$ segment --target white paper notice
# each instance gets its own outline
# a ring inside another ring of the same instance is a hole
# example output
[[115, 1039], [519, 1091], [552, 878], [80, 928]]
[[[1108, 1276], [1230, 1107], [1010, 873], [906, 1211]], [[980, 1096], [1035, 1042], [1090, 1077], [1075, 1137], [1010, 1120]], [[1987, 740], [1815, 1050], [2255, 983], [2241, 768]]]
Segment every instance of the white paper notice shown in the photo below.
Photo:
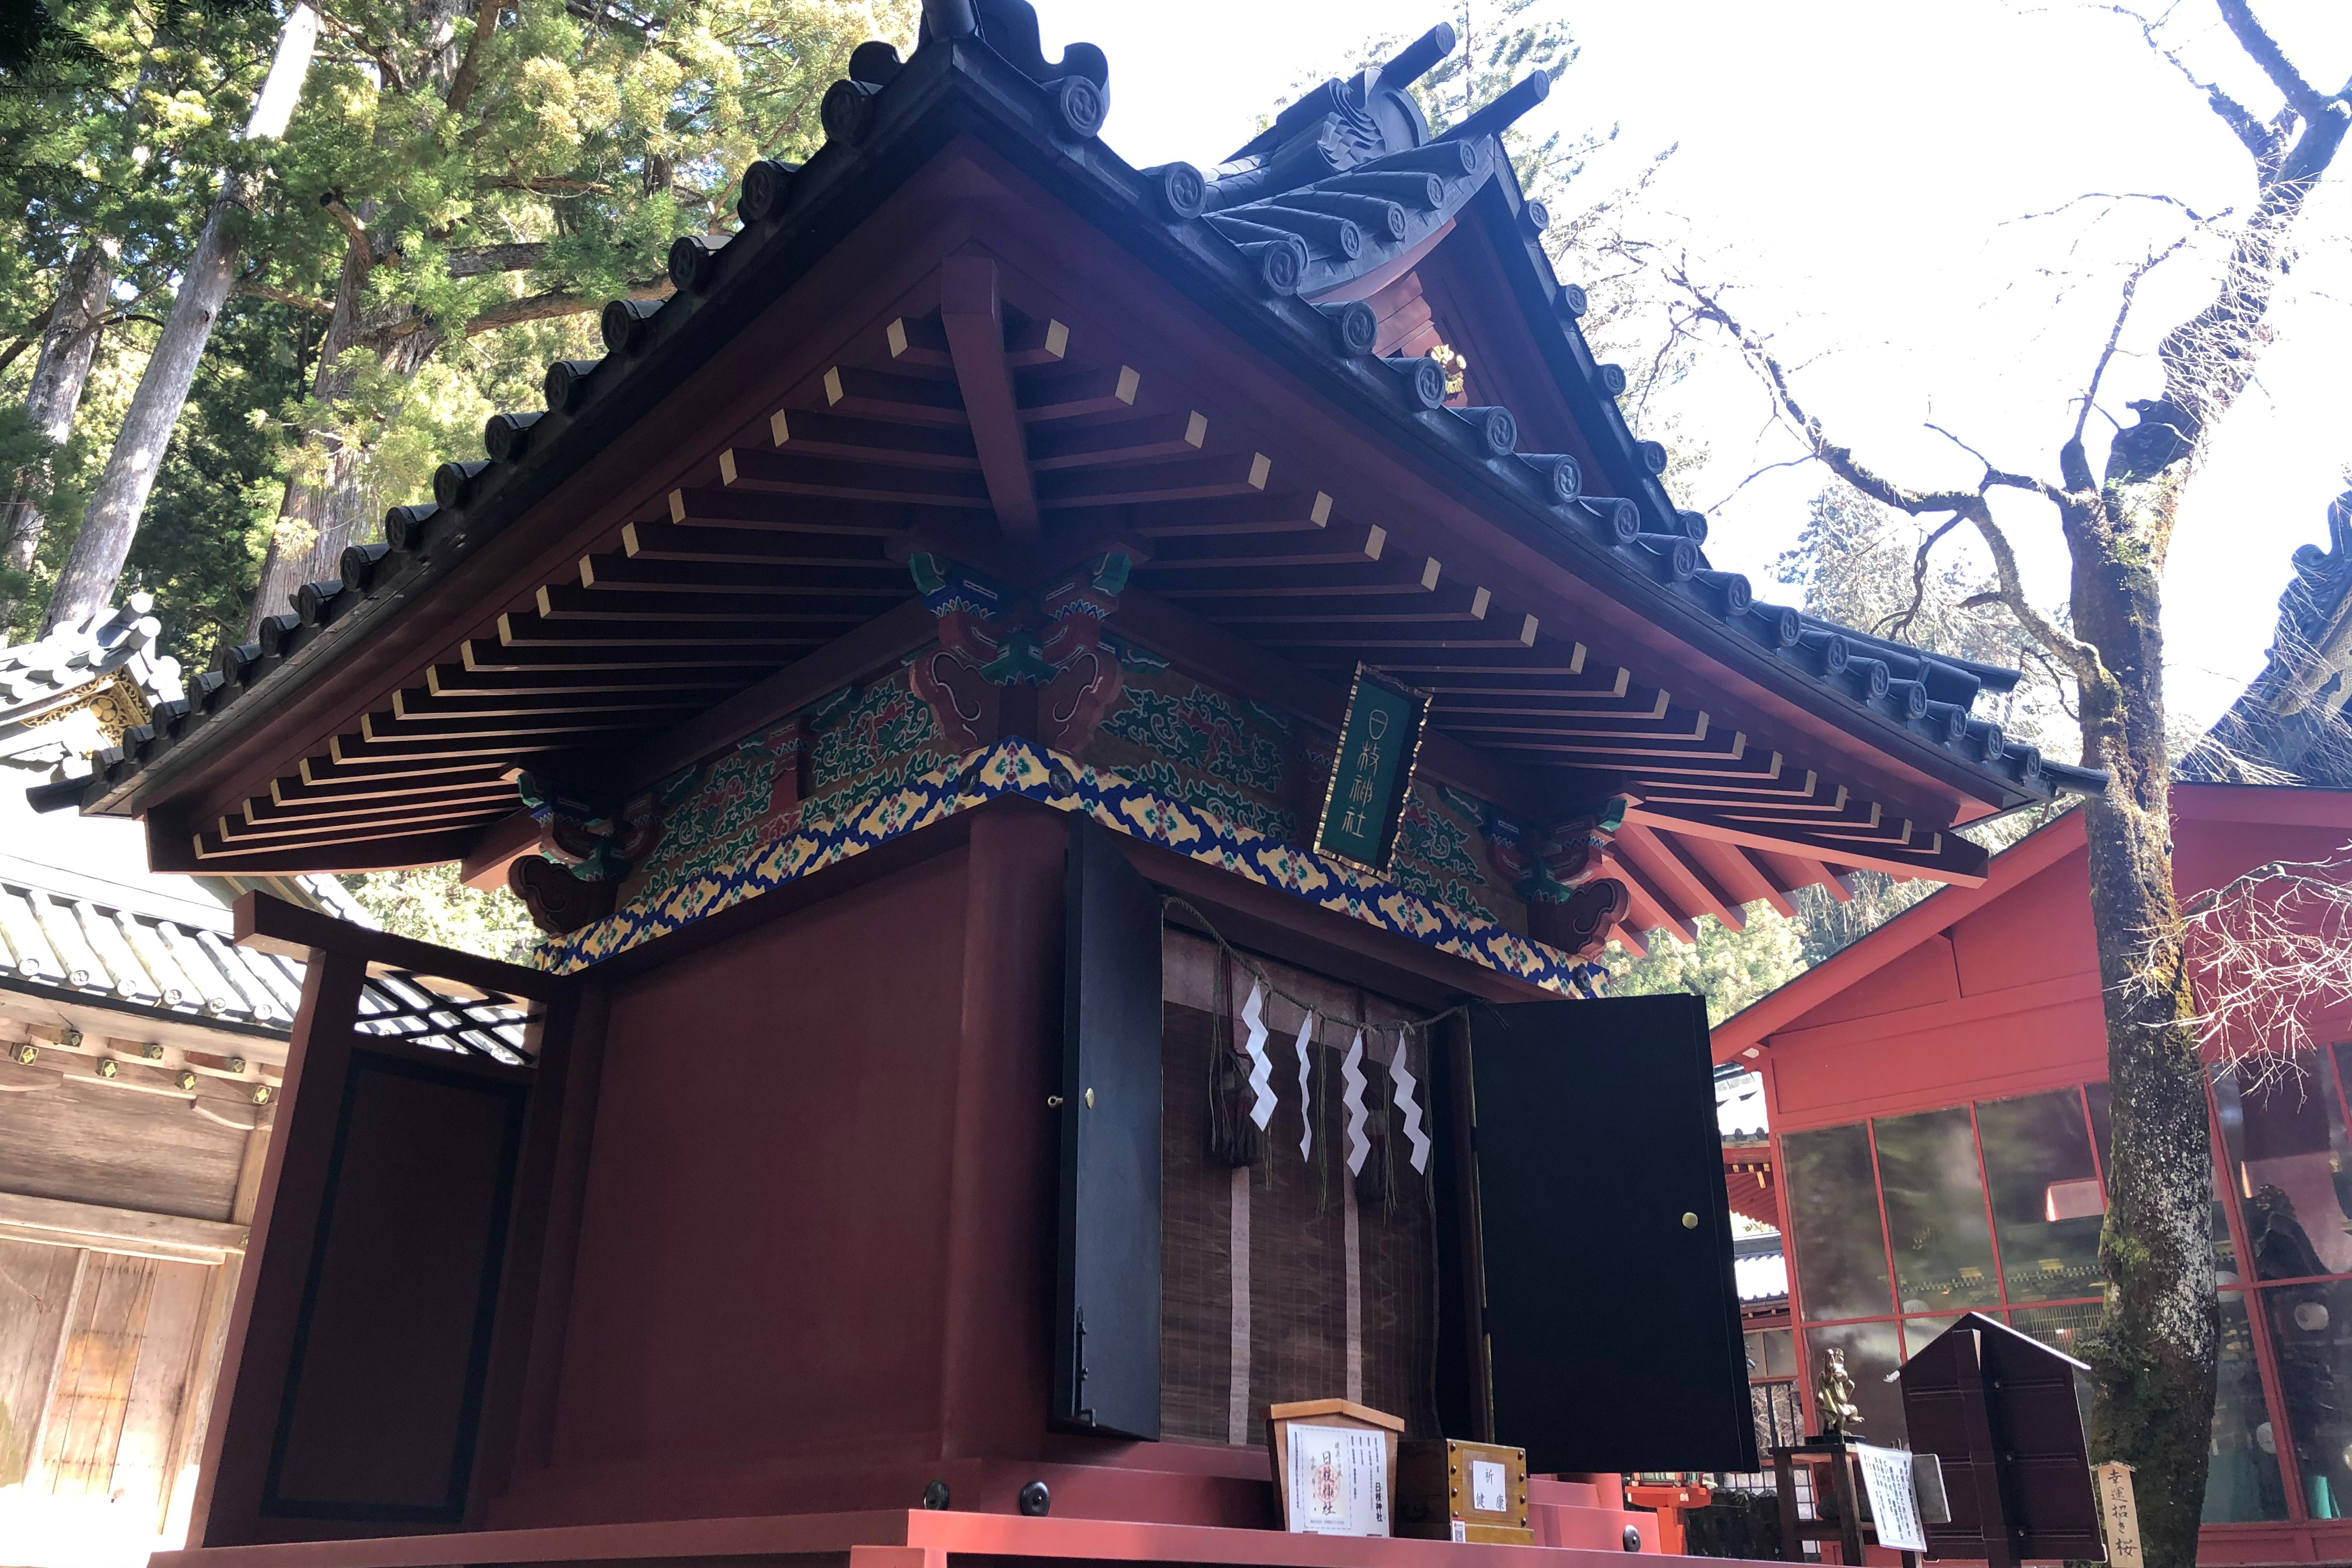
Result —
[[1295, 1424], [1288, 1427], [1288, 1518], [1291, 1531], [1356, 1536], [1391, 1535], [1385, 1441], [1381, 1432]]
[[1914, 1492], [1912, 1455], [1907, 1451], [1856, 1444], [1852, 1445], [1864, 1479], [1878, 1545], [1891, 1550], [1925, 1552], [1927, 1545]]
[[1474, 1510], [1485, 1512], [1507, 1512], [1509, 1509], [1507, 1489], [1507, 1468], [1502, 1463], [1473, 1458], [1471, 1462], [1472, 1506]]

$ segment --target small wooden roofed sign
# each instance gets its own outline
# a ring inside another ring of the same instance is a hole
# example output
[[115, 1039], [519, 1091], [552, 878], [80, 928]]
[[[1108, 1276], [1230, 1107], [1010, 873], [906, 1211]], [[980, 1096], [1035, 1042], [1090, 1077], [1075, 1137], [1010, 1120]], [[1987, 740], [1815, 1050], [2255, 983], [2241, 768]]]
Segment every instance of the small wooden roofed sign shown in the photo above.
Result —
[[[458, 862], [488, 878], [539, 838], [513, 782], [524, 770], [618, 810], [682, 768], [931, 647], [929, 700], [961, 751], [1014, 734], [1071, 754], [1119, 697], [1103, 637], [1332, 734], [1359, 659], [1430, 696], [1421, 774], [1485, 802], [1511, 874], [1541, 889], [1604, 875], [1625, 889], [1623, 936], [1725, 921], [1858, 868], [1971, 883], [1987, 859], [1955, 826], [2103, 781], [2009, 742], [1972, 705], [2017, 673], [1923, 653], [1767, 604], [1706, 555], [1706, 522], [1663, 488], [1664, 447], [1636, 437], [1578, 326], [1583, 293], [1556, 277], [1497, 135], [1544, 92], [1539, 76], [1437, 137], [1403, 90], [1453, 46], [1442, 27], [1382, 68], [1316, 89], [1223, 163], [1134, 169], [1101, 141], [1109, 63], [1085, 44], [1048, 61], [1022, 0], [926, 0], [923, 40], [907, 59], [875, 43], [824, 99], [825, 144], [801, 167], [756, 163], [743, 175], [739, 229], [676, 242], [667, 299], [614, 300], [603, 315], [604, 358], [551, 365], [544, 408], [503, 413], [436, 475], [432, 501], [393, 509], [381, 542], [355, 542], [239, 646], [40, 804], [143, 818], [158, 868], [260, 874]], [[1442, 338], [1467, 360], [1458, 391], [1424, 352]], [[1580, 829], [1612, 799], [1628, 804], [1613, 833]]]
[[1938, 1456], [1949, 1509], [1949, 1521], [1927, 1525], [1929, 1557], [1982, 1560], [1997, 1568], [2031, 1560], [2098, 1561], [2106, 1556], [2097, 1500], [2092, 1482], [2074, 1379], [2088, 1366], [1982, 1313], [1969, 1311], [1906, 1363], [1899, 1373], [1906, 1426], [1914, 1450]]

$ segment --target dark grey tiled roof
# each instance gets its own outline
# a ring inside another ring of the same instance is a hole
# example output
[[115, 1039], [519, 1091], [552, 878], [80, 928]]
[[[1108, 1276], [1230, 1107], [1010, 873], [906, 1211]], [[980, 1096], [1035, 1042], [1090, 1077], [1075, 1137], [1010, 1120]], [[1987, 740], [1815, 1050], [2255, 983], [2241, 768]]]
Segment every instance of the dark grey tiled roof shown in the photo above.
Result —
[[2180, 778], [2200, 782], [2352, 788], [2352, 490], [2336, 498], [2327, 510], [2328, 547], [2306, 544], [2294, 552], [2294, 580], [2282, 596], [2276, 632], [2264, 668], [2178, 767]]
[[[485, 434], [486, 458], [443, 464], [431, 503], [393, 509], [383, 542], [347, 549], [337, 579], [308, 584], [246, 645], [100, 758], [88, 788], [37, 790], [43, 805], [121, 810], [130, 785], [184, 747], [197, 757], [227, 742], [249, 690], [305, 681], [348, 642], [524, 515], [558, 480], [678, 386], [766, 300], [781, 292], [953, 133], [981, 134], [1155, 268], [1370, 424], [1414, 445], [1480, 503], [1654, 620], [1814, 706], [1846, 710], [1849, 728], [1900, 752], [1937, 753], [2004, 805], [2104, 788], [2105, 774], [2049, 761], [1971, 714], [1977, 693], [2007, 689], [2018, 673], [1933, 656], [1758, 601], [1748, 580], [1709, 564], [1705, 516], [1677, 508], [1660, 481], [1665, 449], [1636, 437], [1617, 405], [1623, 373], [1596, 362], [1577, 324], [1585, 296], [1556, 277], [1541, 246], [1542, 213], [1524, 199], [1497, 140], [1501, 127], [1543, 94], [1528, 83], [1437, 142], [1394, 112], [1396, 67], [1318, 89], [1211, 175], [1185, 163], [1137, 171], [1099, 142], [1109, 73], [1100, 50], [1081, 43], [1046, 62], [1025, 0], [929, 0], [922, 45], [903, 63], [887, 45], [866, 44], [823, 104], [827, 142], [803, 167], [763, 161], [745, 173], [736, 235], [683, 237], [671, 251], [672, 298], [612, 301], [601, 318], [605, 357], [550, 366], [546, 410], [494, 416]], [[1509, 410], [1446, 408], [1444, 374], [1433, 361], [1376, 358], [1369, 309], [1349, 297], [1367, 280], [1409, 262], [1447, 219], [1486, 227], [1545, 359], [1602, 472], [1559, 455], [1519, 453]]]

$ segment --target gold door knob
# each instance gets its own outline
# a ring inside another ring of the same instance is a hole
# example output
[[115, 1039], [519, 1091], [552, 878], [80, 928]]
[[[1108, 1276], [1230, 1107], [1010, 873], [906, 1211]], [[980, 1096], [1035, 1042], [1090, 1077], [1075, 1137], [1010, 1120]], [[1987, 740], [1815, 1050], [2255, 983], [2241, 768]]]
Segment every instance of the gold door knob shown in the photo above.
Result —
[[1094, 1109], [1096, 1102], [1095, 1091], [1089, 1087], [1084, 1091], [1084, 1101], [1087, 1109]]

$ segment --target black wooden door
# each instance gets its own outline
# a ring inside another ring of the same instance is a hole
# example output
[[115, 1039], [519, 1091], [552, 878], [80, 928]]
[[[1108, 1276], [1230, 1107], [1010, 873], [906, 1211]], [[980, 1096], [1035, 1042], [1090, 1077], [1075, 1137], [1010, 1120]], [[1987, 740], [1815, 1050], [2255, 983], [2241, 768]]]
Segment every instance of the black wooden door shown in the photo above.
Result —
[[1063, 1423], [1115, 1436], [1150, 1439], [1160, 1436], [1161, 1019], [1160, 906], [1158, 892], [1126, 859], [1111, 833], [1074, 815], [1068, 852], [1061, 1132], [1061, 1195], [1054, 1414]]
[[1468, 1044], [1480, 1256], [1496, 1439], [1528, 1449], [1530, 1471], [1750, 1470], [1757, 1465], [1703, 1001], [1683, 994], [1480, 1006], [1472, 1013]]

